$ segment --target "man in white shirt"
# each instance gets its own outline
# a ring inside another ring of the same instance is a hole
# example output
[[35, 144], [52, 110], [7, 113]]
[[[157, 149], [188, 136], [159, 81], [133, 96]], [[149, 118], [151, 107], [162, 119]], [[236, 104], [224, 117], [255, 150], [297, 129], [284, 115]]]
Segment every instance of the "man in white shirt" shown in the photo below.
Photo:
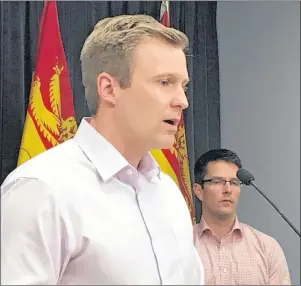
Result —
[[91, 120], [84, 117], [74, 138], [37, 156], [23, 164], [9, 175], [1, 187], [1, 284], [43, 285], [48, 284], [95, 284], [136, 285], [182, 284], [201, 285], [204, 281], [203, 267], [193, 244], [193, 232], [188, 208], [178, 187], [167, 175], [163, 174], [148, 151], [152, 149], [171, 148], [182, 112], [188, 105], [184, 90], [188, 80], [188, 76], [184, 51], [188, 44], [188, 39], [182, 32], [165, 27], [149, 16], [141, 15], [122, 15], [100, 21], [86, 40], [81, 53], [82, 75], [86, 98], [92, 115]]

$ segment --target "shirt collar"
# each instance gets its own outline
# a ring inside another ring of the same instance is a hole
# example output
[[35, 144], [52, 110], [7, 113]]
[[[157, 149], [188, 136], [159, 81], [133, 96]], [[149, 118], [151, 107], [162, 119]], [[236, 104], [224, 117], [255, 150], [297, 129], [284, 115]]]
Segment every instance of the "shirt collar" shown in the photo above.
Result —
[[[83, 118], [73, 139], [75, 142], [82, 150], [95, 167], [104, 182], [108, 180], [115, 175], [128, 166], [134, 169], [129, 163], [112, 144], [108, 141], [89, 124], [90, 118]], [[151, 179], [156, 176], [160, 177], [160, 169], [158, 165], [155, 160], [150, 153], [146, 153], [141, 160], [138, 166], [138, 171], [149, 179]]]
[[[201, 237], [205, 230], [210, 230], [212, 232], [211, 228], [209, 226], [203, 217], [202, 215], [198, 228], [198, 232], [200, 237]], [[229, 234], [236, 230], [242, 233], [242, 232], [239, 221], [237, 217], [238, 216], [236, 216], [234, 224], [232, 229]]]

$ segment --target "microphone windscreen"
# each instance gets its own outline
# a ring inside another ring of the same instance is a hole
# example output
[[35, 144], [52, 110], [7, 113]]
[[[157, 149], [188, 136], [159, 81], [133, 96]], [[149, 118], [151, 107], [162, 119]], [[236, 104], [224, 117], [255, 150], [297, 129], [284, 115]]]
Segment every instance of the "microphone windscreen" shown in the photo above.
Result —
[[250, 183], [254, 180], [256, 179], [254, 177], [249, 171], [245, 170], [247, 169], [241, 168], [237, 171], [237, 177], [242, 183], [246, 185], [250, 185]]

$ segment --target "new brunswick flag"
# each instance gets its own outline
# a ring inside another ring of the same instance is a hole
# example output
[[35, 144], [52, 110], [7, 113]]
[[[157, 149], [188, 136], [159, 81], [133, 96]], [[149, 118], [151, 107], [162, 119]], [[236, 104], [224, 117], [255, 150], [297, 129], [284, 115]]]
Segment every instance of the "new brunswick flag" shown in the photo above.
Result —
[[[178, 185], [185, 199], [187, 204], [190, 211], [192, 221], [194, 224], [194, 212], [192, 194], [190, 178], [189, 165], [187, 151], [185, 130], [183, 116], [178, 126], [178, 130], [175, 137], [175, 143], [171, 149], [153, 150], [152, 149], [151, 153], [159, 165], [163, 172], [170, 176]], [[160, 20], [162, 24], [168, 27], [170, 26], [169, 15], [169, 1], [162, 1], [160, 15]]]
[[36, 63], [32, 79], [29, 102], [24, 127], [17, 165], [19, 165], [42, 152], [55, 146], [74, 136], [77, 129], [71, 87], [69, 80], [69, 75], [64, 51], [61, 38], [57, 10], [56, 1], [45, 1], [40, 22], [38, 39], [36, 51]]

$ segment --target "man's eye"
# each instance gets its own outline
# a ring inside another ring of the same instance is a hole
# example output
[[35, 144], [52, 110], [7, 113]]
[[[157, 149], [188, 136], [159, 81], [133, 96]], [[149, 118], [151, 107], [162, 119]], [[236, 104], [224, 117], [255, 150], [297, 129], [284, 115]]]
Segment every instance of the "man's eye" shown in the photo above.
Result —
[[169, 81], [167, 80], [160, 80], [160, 84], [164, 86], [168, 86], [169, 85]]
[[231, 181], [231, 184], [235, 186], [240, 186], [240, 181], [238, 181], [234, 180], [236, 181]]
[[185, 92], [189, 91], [188, 90], [188, 86], [183, 86], [184, 93]]
[[219, 184], [223, 182], [222, 180], [216, 179], [212, 179], [212, 183], [215, 184]]

